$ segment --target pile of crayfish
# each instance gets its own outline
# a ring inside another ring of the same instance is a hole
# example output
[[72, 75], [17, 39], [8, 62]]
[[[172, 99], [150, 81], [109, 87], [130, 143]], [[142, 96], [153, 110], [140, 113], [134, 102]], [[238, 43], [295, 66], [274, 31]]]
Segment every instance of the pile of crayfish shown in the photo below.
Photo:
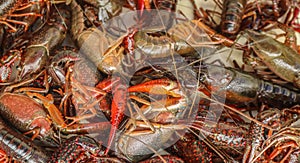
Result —
[[7, 0], [0, 3], [0, 162], [64, 163], [87, 162], [145, 162], [230, 163], [237, 162], [250, 163], [287, 162], [296, 163], [300, 162], [300, 48], [299, 44], [300, 22], [300, 2], [296, 0], [216, 0], [212, 1], [180, 0]]

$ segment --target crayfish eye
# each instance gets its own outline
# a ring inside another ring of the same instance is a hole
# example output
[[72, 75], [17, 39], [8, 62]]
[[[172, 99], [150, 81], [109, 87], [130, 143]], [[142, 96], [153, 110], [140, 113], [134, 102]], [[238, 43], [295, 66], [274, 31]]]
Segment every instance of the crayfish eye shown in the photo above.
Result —
[[209, 81], [211, 81], [207, 75], [208, 74], [202, 73], [201, 73], [199, 77], [199, 81], [204, 84], [207, 84], [211, 82]]
[[298, 114], [294, 114], [292, 115], [293, 119], [298, 119], [299, 118]]

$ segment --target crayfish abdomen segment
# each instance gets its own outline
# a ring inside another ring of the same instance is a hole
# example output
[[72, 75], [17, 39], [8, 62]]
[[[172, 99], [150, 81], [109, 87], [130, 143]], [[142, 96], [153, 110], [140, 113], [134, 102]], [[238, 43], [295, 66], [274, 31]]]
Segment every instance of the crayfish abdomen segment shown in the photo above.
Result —
[[48, 161], [49, 159], [46, 152], [41, 149], [33, 144], [33, 143], [22, 135], [14, 131], [1, 119], [0, 120], [0, 148], [4, 150], [10, 156], [17, 160], [26, 162], [31, 163], [43, 163]]

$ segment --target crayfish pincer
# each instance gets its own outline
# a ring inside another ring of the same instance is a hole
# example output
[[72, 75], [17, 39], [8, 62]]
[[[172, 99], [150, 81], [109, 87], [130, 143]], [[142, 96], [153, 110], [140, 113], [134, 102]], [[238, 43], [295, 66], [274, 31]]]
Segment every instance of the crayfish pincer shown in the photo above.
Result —
[[[273, 38], [257, 32], [252, 30], [245, 30], [242, 34], [252, 42], [251, 47], [260, 60], [275, 74], [283, 80], [292, 83], [295, 87], [300, 88], [300, 59], [299, 55], [296, 50], [278, 41]], [[253, 65], [254, 69], [255, 69], [257, 65]], [[248, 57], [244, 57], [244, 60], [249, 58]], [[255, 61], [251, 63], [256, 63]]]
[[33, 138], [32, 136], [33, 139], [38, 136], [46, 137], [52, 134], [53, 132], [52, 128], [51, 127], [51, 121], [48, 119], [47, 114], [44, 110], [43, 106], [36, 102], [34, 100], [27, 96], [20, 94], [7, 93], [3, 93], [0, 97], [0, 112], [1, 116], [3, 116], [5, 120], [14, 126], [19, 130], [22, 132], [29, 132], [34, 133]]
[[223, 67], [214, 65], [206, 65], [200, 75], [200, 79], [201, 83], [205, 85], [204, 92], [209, 92], [209, 96], [213, 94], [226, 99], [228, 103], [232, 103], [240, 105], [247, 105], [251, 103], [260, 102], [279, 108], [292, 106], [300, 103], [300, 94], [287, 88], [262, 80], [248, 73], [240, 71], [236, 69], [227, 67]]
[[77, 44], [83, 54], [91, 61], [96, 65], [98, 69], [107, 74], [111, 74], [111, 73], [116, 71], [118, 65], [120, 64], [122, 55], [122, 48], [116, 52], [116, 50], [112, 50], [112, 52], [106, 54], [106, 47], [112, 43], [113, 43], [113, 40], [105, 34], [105, 33], [94, 27], [87, 28], [84, 23], [85, 20], [82, 7], [74, 0], [70, 4], [72, 11], [72, 22], [70, 31], [72, 35], [73, 39]]
[[67, 33], [69, 22], [70, 15], [69, 11], [60, 9], [59, 12], [53, 13], [52, 18], [53, 18], [52, 22], [49, 22], [39, 30], [39, 34], [33, 36], [29, 41], [29, 46], [26, 48], [25, 53], [23, 58], [22, 56], [22, 68], [20, 76], [20, 80], [21, 79], [25, 78], [32, 74], [38, 73], [47, 63], [49, 56], [50, 51], [54, 49], [57, 45], [60, 45], [65, 38]]

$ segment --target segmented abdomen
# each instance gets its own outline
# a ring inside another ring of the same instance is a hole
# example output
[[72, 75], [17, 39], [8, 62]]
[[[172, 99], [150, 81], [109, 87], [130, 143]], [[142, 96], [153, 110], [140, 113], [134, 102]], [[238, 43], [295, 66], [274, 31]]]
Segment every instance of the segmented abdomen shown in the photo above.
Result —
[[244, 9], [246, 5], [246, 1], [244, 0], [225, 0], [223, 4], [223, 8], [222, 15], [221, 20], [222, 18], [221, 25], [221, 32], [226, 35], [230, 35], [238, 33], [241, 25], [243, 14], [244, 16]]
[[96, 157], [104, 153], [104, 149], [103, 149], [99, 146], [97, 144], [94, 140], [88, 137], [80, 136], [75, 136], [70, 138], [66, 141], [66, 142], [62, 144], [58, 151], [53, 154], [50, 162], [52, 163], [63, 162], [67, 163], [71, 162], [75, 162], [85, 161], [90, 159], [93, 158], [92, 155]]
[[271, 105], [277, 106], [284, 105], [285, 107], [289, 107], [294, 105], [300, 102], [300, 100], [299, 93], [296, 92], [284, 87], [268, 82], [261, 80], [260, 85], [260, 94], [262, 102], [266, 102]]
[[7, 155], [12, 157], [17, 160], [29, 162], [27, 163], [43, 163], [48, 161], [48, 157], [44, 151], [33, 144], [30, 140], [26, 139], [23, 135], [18, 133], [14, 131], [8, 126], [5, 123], [1, 118], [0, 121], [0, 148], [4, 150], [7, 154]]
[[168, 147], [167, 151], [172, 154], [181, 157], [185, 162], [194, 163], [192, 162], [206, 163], [210, 163], [212, 160], [213, 153], [209, 151], [209, 147], [197, 137], [190, 133], [187, 133], [179, 140], [173, 145], [169, 148]]

